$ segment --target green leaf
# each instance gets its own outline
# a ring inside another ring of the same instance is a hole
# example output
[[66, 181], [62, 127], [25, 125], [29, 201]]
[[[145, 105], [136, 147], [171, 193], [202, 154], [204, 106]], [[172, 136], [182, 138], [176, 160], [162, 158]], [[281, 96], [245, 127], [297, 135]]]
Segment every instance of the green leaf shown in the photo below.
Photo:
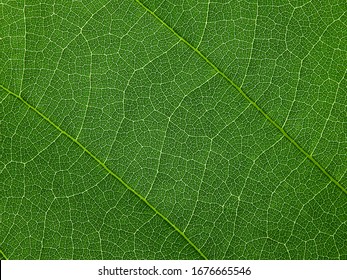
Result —
[[0, 254], [2, 259], [314, 259], [347, 259], [347, 254], [347, 13], [346, 1], [163, 1], [104, 1], [5, 1], [0, 4], [0, 191]]

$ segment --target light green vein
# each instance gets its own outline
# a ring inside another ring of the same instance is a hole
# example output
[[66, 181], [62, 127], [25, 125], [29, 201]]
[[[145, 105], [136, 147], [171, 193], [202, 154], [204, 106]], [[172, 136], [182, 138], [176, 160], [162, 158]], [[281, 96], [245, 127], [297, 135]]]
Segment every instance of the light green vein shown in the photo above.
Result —
[[258, 104], [254, 101], [234, 82], [221, 70], [205, 56], [205, 55], [201, 53], [199, 49], [195, 47], [180, 35], [171, 27], [167, 24], [156, 14], [146, 6], [139, 0], [135, 0], [138, 4], [142, 6], [145, 10], [153, 16], [164, 26], [168, 29], [183, 42], [188, 46], [195, 52], [203, 59], [218, 73], [223, 77], [254, 107], [273, 125], [303, 154], [317, 167], [337, 186], [347, 195], [347, 190], [331, 175], [307, 152], [278, 124], [262, 109], [260, 108]]
[[110, 174], [118, 180], [119, 182], [140, 199], [148, 206], [159, 216], [163, 219], [181, 235], [204, 259], [208, 259], [204, 254], [178, 227], [165, 216], [160, 212], [149, 202], [140, 194], [128, 185], [126, 182], [110, 169], [99, 159], [76, 139], [68, 133], [62, 129], [37, 109], [25, 100], [19, 95], [11, 91], [2, 85], [0, 87], [10, 94], [14, 96], [20, 100], [28, 107], [35, 112], [44, 119], [51, 125], [59, 131], [59, 132], [67, 137], [75, 143], [86, 153], [90, 156]]
[[3, 257], [7, 260], [10, 260], [8, 258], [0, 248], [0, 255], [1, 253]]

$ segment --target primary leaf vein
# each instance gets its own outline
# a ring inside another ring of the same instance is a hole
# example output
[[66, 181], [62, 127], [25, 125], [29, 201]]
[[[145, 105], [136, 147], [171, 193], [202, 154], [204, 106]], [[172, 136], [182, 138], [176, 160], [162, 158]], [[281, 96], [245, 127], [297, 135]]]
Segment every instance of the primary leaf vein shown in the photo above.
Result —
[[146, 6], [139, 0], [135, 0], [139, 5], [143, 7], [146, 11], [154, 17], [164, 26], [168, 29], [183, 42], [209, 64], [212, 68], [224, 78], [258, 111], [274, 126], [284, 135], [287, 140], [292, 144], [308, 159], [326, 175], [331, 181], [347, 195], [347, 190], [342, 186], [340, 182], [333, 177], [322, 165], [313, 158], [313, 156], [303, 149], [285, 130], [258, 105], [255, 101], [244, 92], [240, 86], [239, 86], [220, 69], [210, 60], [196, 47], [195, 47], [188, 41], [180, 35], [170, 26], [165, 22], [154, 12]]
[[[119, 181], [124, 187], [135, 195], [141, 200], [149, 207], [159, 216], [163, 219], [172, 227], [205, 259], [207, 259], [206, 255], [187, 237], [185, 233], [181, 230], [171, 221], [159, 211], [144, 197], [134, 189], [128, 185], [125, 181], [109, 168], [98, 158], [81, 143], [67, 132], [61, 128], [41, 112], [36, 108], [29, 103], [21, 96], [11, 91], [2, 85], [0, 87], [4, 90], [9, 94], [15, 97], [24, 103], [28, 108], [32, 110], [45, 120], [56, 129], [63, 135], [64, 135], [76, 144], [86, 153], [90, 156], [111, 175]], [[6, 259], [6, 256], [0, 251], [3, 255]]]
[[0, 254], [7, 260], [9, 260], [9, 259], [1, 249], [0, 250]]

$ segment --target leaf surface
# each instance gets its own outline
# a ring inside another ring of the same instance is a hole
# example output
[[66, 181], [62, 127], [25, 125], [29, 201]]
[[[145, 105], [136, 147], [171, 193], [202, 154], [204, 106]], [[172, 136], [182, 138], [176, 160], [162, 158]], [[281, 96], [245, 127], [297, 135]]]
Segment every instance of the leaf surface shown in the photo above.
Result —
[[347, 29], [347, 5], [345, 1], [280, 1], [273, 3], [250, 1], [75, 1], [2, 1], [0, 12], [0, 86], [0, 252], [3, 258], [18, 259], [336, 259], [347, 258]]

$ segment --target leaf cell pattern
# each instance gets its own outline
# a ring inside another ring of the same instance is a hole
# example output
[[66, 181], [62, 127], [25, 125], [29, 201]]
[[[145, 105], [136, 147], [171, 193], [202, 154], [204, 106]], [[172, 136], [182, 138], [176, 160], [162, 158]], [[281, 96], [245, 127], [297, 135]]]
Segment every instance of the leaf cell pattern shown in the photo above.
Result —
[[347, 259], [347, 25], [347, 1], [238, 1], [234, 0], [146, 1], [135, 0], [117, 1], [102, 0], [90, 1], [4, 1], [0, 3], [0, 170], [0, 255], [2, 259]]

